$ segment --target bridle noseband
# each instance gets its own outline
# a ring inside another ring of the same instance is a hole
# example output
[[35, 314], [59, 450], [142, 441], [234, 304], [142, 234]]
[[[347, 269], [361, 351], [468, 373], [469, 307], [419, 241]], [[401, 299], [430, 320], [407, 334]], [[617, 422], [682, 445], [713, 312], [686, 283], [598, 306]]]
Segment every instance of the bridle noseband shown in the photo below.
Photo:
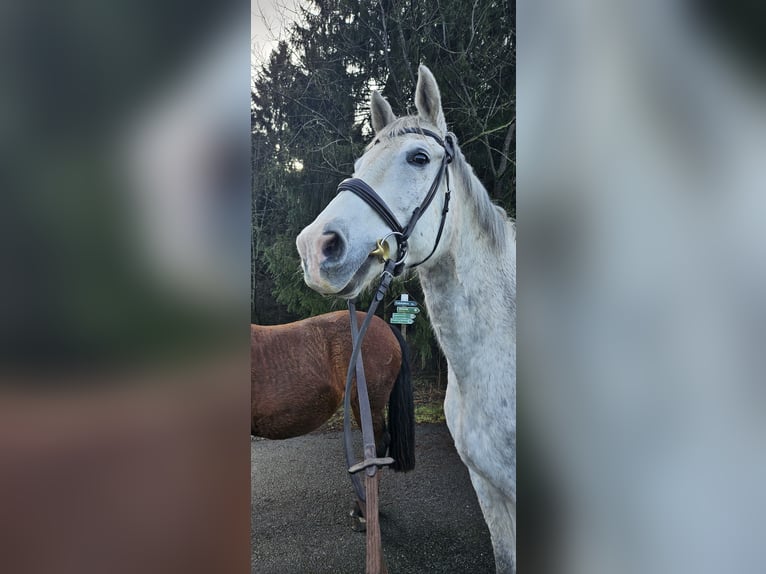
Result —
[[400, 130], [394, 134], [398, 136], [410, 133], [432, 137], [445, 151], [440, 167], [425, 197], [419, 206], [415, 208], [406, 226], [402, 226], [385, 202], [372, 187], [359, 178], [350, 178], [341, 182], [338, 187], [338, 192], [350, 191], [366, 202], [383, 220], [391, 228], [391, 233], [378, 241], [378, 248], [371, 253], [377, 255], [385, 262], [388, 258], [387, 251], [384, 247], [385, 243], [389, 237], [394, 236], [397, 242], [397, 260], [394, 266], [393, 275], [398, 276], [404, 271], [404, 262], [408, 247], [408, 240], [421, 216], [432, 202], [441, 183], [442, 178], [445, 178], [447, 186], [439, 229], [432, 250], [426, 258], [409, 267], [412, 268], [422, 264], [434, 254], [442, 234], [446, 218], [450, 197], [448, 164], [452, 162], [454, 155], [454, 143], [452, 134], [447, 134], [444, 140], [436, 133], [427, 129], [414, 127]]

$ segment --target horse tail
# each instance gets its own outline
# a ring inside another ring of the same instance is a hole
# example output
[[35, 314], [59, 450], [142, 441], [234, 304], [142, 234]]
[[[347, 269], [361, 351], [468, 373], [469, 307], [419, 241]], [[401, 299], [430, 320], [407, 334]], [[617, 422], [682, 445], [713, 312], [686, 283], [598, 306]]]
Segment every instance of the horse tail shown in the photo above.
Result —
[[396, 381], [389, 396], [388, 423], [390, 437], [389, 454], [395, 461], [391, 468], [396, 471], [406, 472], [413, 469], [415, 465], [415, 427], [414, 404], [408, 346], [398, 328], [390, 326], [400, 344], [402, 357], [401, 367]]

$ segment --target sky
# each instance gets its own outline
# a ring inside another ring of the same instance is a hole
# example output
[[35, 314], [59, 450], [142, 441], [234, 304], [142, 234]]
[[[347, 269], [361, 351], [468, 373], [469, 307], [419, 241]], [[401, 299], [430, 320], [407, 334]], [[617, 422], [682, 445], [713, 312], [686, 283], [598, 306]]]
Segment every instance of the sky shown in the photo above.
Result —
[[295, 18], [296, 6], [300, 5], [300, 0], [251, 0], [251, 33], [252, 61], [255, 66], [266, 62], [270, 53], [284, 33], [285, 27]]

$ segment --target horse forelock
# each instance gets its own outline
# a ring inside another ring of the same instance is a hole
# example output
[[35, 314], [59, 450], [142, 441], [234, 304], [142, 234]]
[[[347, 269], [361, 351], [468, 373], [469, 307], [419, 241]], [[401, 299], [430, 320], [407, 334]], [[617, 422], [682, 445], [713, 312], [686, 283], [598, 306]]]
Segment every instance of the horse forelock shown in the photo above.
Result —
[[474, 211], [479, 226], [486, 232], [491, 245], [496, 249], [501, 250], [505, 248], [509, 224], [512, 231], [515, 235], [515, 224], [508, 216], [505, 210], [493, 202], [484, 186], [475, 174], [472, 167], [467, 162], [458, 144], [456, 136], [452, 133], [442, 134], [438, 128], [430, 123], [425, 121], [419, 116], [404, 116], [397, 119], [378, 132], [373, 140], [366, 146], [365, 151], [370, 149], [382, 139], [390, 139], [402, 135], [403, 131], [410, 128], [425, 128], [440, 134], [443, 138], [448, 135], [452, 138], [454, 150], [454, 158], [450, 165], [451, 173], [455, 180], [451, 185], [454, 192], [455, 184], [465, 192]]
[[365, 150], [368, 150], [382, 139], [387, 139], [394, 138], [402, 134], [403, 131], [409, 128], [417, 128], [428, 129], [440, 134], [440, 130], [431, 124], [422, 120], [421, 116], [404, 116], [397, 119], [387, 125], [381, 130], [376, 135], [370, 143], [366, 146]]

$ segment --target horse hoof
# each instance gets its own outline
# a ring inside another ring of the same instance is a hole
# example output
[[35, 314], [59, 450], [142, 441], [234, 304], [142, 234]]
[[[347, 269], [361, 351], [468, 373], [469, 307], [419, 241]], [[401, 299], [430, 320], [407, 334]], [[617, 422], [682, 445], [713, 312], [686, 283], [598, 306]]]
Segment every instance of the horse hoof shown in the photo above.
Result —
[[350, 512], [349, 516], [351, 525], [351, 529], [356, 532], [366, 532], [366, 519], [355, 509]]

